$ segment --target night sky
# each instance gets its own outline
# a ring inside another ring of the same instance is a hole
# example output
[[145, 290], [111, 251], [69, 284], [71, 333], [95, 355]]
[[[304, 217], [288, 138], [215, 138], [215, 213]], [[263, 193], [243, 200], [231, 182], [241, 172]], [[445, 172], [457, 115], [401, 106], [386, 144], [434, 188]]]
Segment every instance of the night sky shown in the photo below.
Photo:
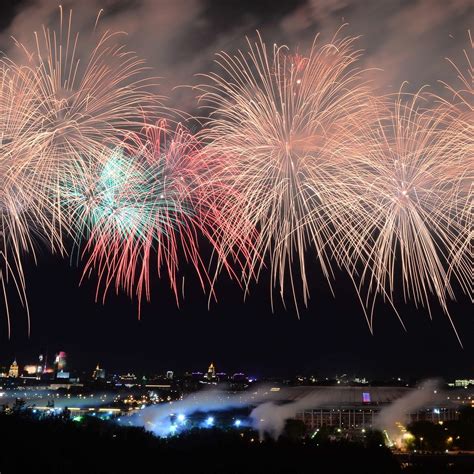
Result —
[[[140, 321], [137, 316], [137, 305], [124, 296], [109, 295], [105, 303], [94, 303], [95, 281], [86, 281], [79, 287], [81, 271], [66, 260], [51, 256], [44, 249], [39, 251], [39, 266], [27, 263], [27, 285], [32, 321], [31, 337], [27, 335], [26, 315], [15, 301], [15, 293], [11, 290], [12, 316], [12, 337], [8, 341], [6, 321], [0, 317], [0, 362], [7, 365], [15, 355], [21, 365], [27, 363], [41, 352], [47, 352], [51, 357], [59, 350], [66, 350], [72, 367], [89, 370], [98, 362], [108, 370], [126, 371], [203, 370], [213, 360], [219, 369], [230, 372], [240, 370], [256, 375], [307, 373], [330, 375], [345, 373], [372, 376], [474, 376], [474, 322], [469, 298], [460, 296], [458, 302], [450, 304], [450, 311], [464, 344], [464, 349], [459, 346], [447, 317], [438, 310], [434, 301], [433, 320], [429, 318], [428, 312], [400, 303], [400, 311], [407, 327], [405, 332], [390, 307], [377, 305], [374, 336], [370, 333], [354, 291], [344, 274], [338, 274], [334, 286], [336, 297], [332, 296], [316, 264], [310, 271], [311, 300], [308, 309], [300, 307], [300, 320], [291, 304], [283, 308], [275, 291], [275, 312], [271, 311], [268, 275], [257, 285], [253, 285], [245, 303], [237, 284], [222, 277], [217, 286], [218, 304], [212, 301], [208, 312], [208, 297], [201, 292], [193, 271], [183, 267], [187, 293], [178, 310], [167, 281], [155, 279], [151, 303], [143, 303]], [[395, 24], [407, 14], [408, 2], [427, 14], [416, 19], [420, 32], [417, 53], [422, 59], [419, 65], [419, 75], [415, 75], [413, 52], [391, 37], [383, 36], [386, 45], [392, 52], [404, 47], [403, 58], [389, 64], [390, 81], [384, 81], [387, 88], [405, 73], [408, 78], [425, 82], [438, 66], [440, 73], [432, 81], [443, 77], [444, 57], [466, 44], [448, 38], [448, 34], [463, 39], [472, 16], [466, 15], [467, 2], [457, 1], [448, 6], [436, 1], [399, 2], [387, 1], [383, 9], [373, 1], [326, 0], [322, 2], [233, 2], [189, 1], [194, 6], [193, 15], [171, 36], [177, 52], [174, 62], [165, 54], [152, 56], [153, 67], [164, 63], [168, 79], [176, 76], [181, 84], [185, 77], [206, 69], [212, 60], [212, 51], [222, 48], [232, 49], [245, 34], [250, 34], [258, 28], [279, 39], [304, 41], [326, 25], [342, 18], [368, 37], [363, 40], [370, 53], [369, 62], [381, 56], [376, 43], [383, 31], [390, 35]], [[7, 36], [26, 10], [35, 8], [47, 16], [53, 2], [13, 1], [2, 2], [0, 45], [5, 48]], [[97, 6], [108, 6], [115, 13], [106, 18], [111, 22], [125, 18], [141, 2], [87, 1], [83, 3], [92, 13]], [[132, 33], [131, 40], [138, 52], [150, 58], [150, 44], [140, 49], [140, 37]], [[177, 95], [184, 108], [192, 109], [187, 95]], [[415, 34], [408, 23], [405, 40], [412, 42]], [[172, 2], [162, 2], [169, 16], [174, 12]], [[437, 8], [446, 10], [437, 16], [432, 11]], [[171, 46], [164, 40], [164, 49]], [[432, 66], [435, 57], [437, 66]]]

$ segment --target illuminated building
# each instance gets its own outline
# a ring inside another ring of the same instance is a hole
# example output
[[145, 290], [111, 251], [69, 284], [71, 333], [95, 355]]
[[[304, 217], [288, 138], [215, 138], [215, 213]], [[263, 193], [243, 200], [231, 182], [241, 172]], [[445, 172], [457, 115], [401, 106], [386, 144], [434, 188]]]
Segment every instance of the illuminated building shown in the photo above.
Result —
[[26, 373], [28, 375], [36, 375], [38, 367], [35, 365], [25, 365], [24, 368], [24, 373]]
[[135, 374], [131, 373], [126, 373], [128, 374], [120, 375], [119, 378], [120, 380], [126, 382], [133, 382], [137, 380], [137, 378]]
[[65, 352], [64, 351], [60, 351], [56, 356], [55, 361], [55, 368], [57, 372], [59, 372], [63, 371], [66, 367], [66, 360], [67, 356]]
[[40, 374], [44, 373], [46, 368], [46, 363], [42, 354], [40, 354], [38, 358], [38, 360], [37, 373]]
[[9, 368], [8, 377], [13, 378], [18, 378], [19, 374], [19, 368], [16, 359], [15, 359]]
[[463, 387], [465, 388], [469, 386], [469, 385], [473, 385], [474, 387], [474, 379], [456, 379], [453, 385], [455, 387]]
[[101, 369], [98, 363], [92, 375], [92, 377], [94, 380], [105, 379], [106, 373], [105, 375], [105, 371], [102, 367]]
[[131, 373], [126, 373], [128, 374], [120, 375], [117, 380], [116, 378], [115, 384], [121, 384], [125, 386], [126, 387], [132, 387], [140, 384], [135, 374]]
[[216, 373], [214, 363], [213, 365], [212, 361], [205, 376], [206, 379], [210, 381], [216, 379]]
[[[372, 428], [382, 408], [411, 393], [414, 389], [403, 387], [352, 387], [348, 386], [328, 387], [309, 387], [302, 386], [289, 388], [285, 393], [287, 401], [294, 402], [306, 396], [319, 394], [323, 398], [327, 399], [326, 403], [321, 403], [313, 409], [309, 408], [296, 413], [296, 419], [303, 421], [309, 430], [319, 429], [326, 426], [347, 430]], [[428, 421], [434, 423], [444, 422], [458, 419], [458, 403], [453, 403], [441, 394], [434, 394], [434, 398], [427, 405], [405, 414], [410, 421]]]

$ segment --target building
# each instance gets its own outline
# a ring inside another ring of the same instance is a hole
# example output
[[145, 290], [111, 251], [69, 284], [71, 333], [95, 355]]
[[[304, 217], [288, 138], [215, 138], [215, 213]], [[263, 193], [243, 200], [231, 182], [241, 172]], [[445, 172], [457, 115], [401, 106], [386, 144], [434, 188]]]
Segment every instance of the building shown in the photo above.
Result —
[[55, 366], [56, 372], [60, 372], [65, 370], [67, 363], [66, 365], [67, 356], [65, 352], [64, 351], [60, 351], [57, 355], [56, 353], [55, 362]]
[[25, 373], [30, 376], [32, 375], [36, 375], [37, 373], [37, 366], [35, 365], [25, 365], [24, 368], [24, 373]]
[[214, 364], [211, 361], [210, 367], [209, 365], [208, 370], [204, 377], [209, 381], [215, 381], [216, 379], [216, 372]]
[[98, 363], [92, 375], [93, 380], [104, 380], [106, 377], [105, 369], [101, 368], [100, 367]]
[[19, 376], [19, 367], [17, 363], [16, 359], [15, 359], [9, 368], [8, 377], [13, 378], [18, 378]]
[[70, 373], [66, 371], [62, 370], [61, 370], [56, 373], [56, 379], [70, 379]]
[[39, 375], [43, 374], [46, 370], [46, 362], [44, 357], [41, 353], [38, 358], [38, 361], [37, 372]]
[[[313, 396], [317, 399], [327, 400], [312, 409], [305, 409], [296, 414], [296, 418], [304, 422], [308, 429], [313, 431], [324, 426], [329, 426], [344, 430], [360, 429], [364, 428], [368, 429], [372, 428], [377, 417], [381, 410], [401, 398], [411, 393], [415, 389], [403, 387], [362, 387], [348, 386], [326, 387], [302, 387], [291, 387], [286, 394], [287, 401], [296, 401], [308, 396]], [[436, 423], [457, 419], [459, 404], [457, 400], [451, 400], [444, 395], [438, 393], [429, 404], [411, 412], [405, 414], [409, 420], [414, 421], [424, 420]]]
[[471, 385], [474, 386], [474, 379], [457, 379], [452, 383], [448, 384], [449, 386], [456, 387], [461, 387], [466, 388]]

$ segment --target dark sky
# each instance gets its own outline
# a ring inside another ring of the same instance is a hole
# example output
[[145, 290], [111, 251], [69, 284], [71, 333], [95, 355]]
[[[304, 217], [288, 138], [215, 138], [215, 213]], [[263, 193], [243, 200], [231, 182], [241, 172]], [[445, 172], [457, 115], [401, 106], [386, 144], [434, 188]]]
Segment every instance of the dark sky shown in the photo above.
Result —
[[192, 272], [188, 272], [186, 298], [178, 311], [165, 280], [156, 281], [151, 304], [143, 304], [141, 320], [137, 319], [137, 307], [124, 296], [110, 295], [105, 305], [93, 303], [95, 287], [93, 279], [78, 288], [80, 270], [68, 267], [66, 262], [45, 255], [37, 268], [30, 266], [28, 272], [28, 290], [32, 316], [32, 335], [27, 339], [25, 316], [19, 311], [14, 314], [13, 336], [9, 342], [6, 337], [6, 325], [2, 330], [0, 352], [1, 361], [10, 358], [15, 354], [23, 363], [41, 351], [67, 350], [72, 366], [88, 369], [99, 361], [107, 368], [122, 370], [164, 370], [205, 369], [212, 359], [222, 369], [230, 371], [244, 370], [256, 374], [282, 374], [296, 372], [314, 372], [328, 375], [345, 372], [378, 376], [395, 375], [417, 375], [472, 376], [474, 350], [473, 323], [468, 300], [449, 306], [465, 346], [461, 349], [445, 316], [436, 311], [431, 322], [426, 311], [417, 311], [411, 306], [400, 306], [408, 330], [406, 334], [394, 314], [381, 304], [377, 310], [374, 336], [370, 333], [353, 291], [343, 275], [338, 275], [335, 299], [330, 293], [318, 272], [312, 272], [312, 296], [309, 308], [301, 311], [300, 321], [292, 309], [284, 310], [279, 304], [273, 315], [270, 308], [268, 285], [264, 282], [254, 288], [246, 303], [242, 303], [242, 294], [233, 283], [222, 277], [218, 288], [219, 302], [207, 310], [207, 299], [197, 287]]
[[[409, 305], [399, 306], [408, 330], [404, 331], [393, 312], [383, 304], [377, 307], [374, 336], [370, 334], [361, 309], [349, 282], [340, 274], [335, 283], [336, 298], [332, 297], [318, 270], [314, 267], [310, 273], [312, 299], [307, 309], [302, 309], [300, 320], [291, 306], [286, 310], [277, 303], [274, 315], [270, 307], [268, 283], [265, 279], [253, 289], [244, 305], [241, 293], [234, 283], [221, 278], [218, 288], [219, 303], [207, 310], [207, 297], [198, 290], [194, 274], [185, 270], [188, 294], [178, 310], [165, 280], [156, 281], [151, 303], [143, 305], [141, 320], [137, 320], [137, 307], [124, 296], [110, 295], [104, 305], [94, 302], [94, 281], [86, 282], [78, 288], [80, 269], [69, 267], [68, 262], [49, 256], [45, 250], [40, 256], [38, 267], [27, 263], [27, 282], [32, 321], [31, 338], [27, 337], [25, 315], [15, 303], [12, 290], [13, 316], [12, 338], [8, 341], [5, 321], [0, 318], [0, 363], [7, 364], [15, 354], [21, 364], [27, 363], [40, 352], [48, 351], [51, 357], [58, 350], [67, 350], [71, 366], [88, 370], [98, 362], [110, 370], [164, 370], [205, 369], [212, 359], [219, 369], [229, 371], [244, 370], [255, 375], [300, 372], [331, 374], [347, 372], [373, 376], [400, 375], [430, 376], [435, 375], [472, 377], [474, 373], [474, 322], [468, 297], [450, 305], [450, 310], [465, 346], [460, 348], [446, 316], [435, 309], [432, 322], [426, 312]], [[218, 47], [233, 48], [233, 38], [260, 28], [280, 38], [305, 38], [336, 18], [353, 16], [356, 27], [369, 29], [366, 40], [372, 62], [381, 55], [373, 41], [385, 31], [389, 35], [407, 13], [407, 4], [418, 7], [427, 14], [417, 19], [420, 36], [416, 46], [419, 50], [439, 29], [442, 39], [431, 43], [429, 63], [438, 54], [440, 72], [444, 68], [443, 57], [456, 48], [447, 39], [448, 32], [463, 38], [470, 20], [464, 13], [465, 2], [455, 1], [448, 6], [436, 1], [356, 2], [337, 0], [317, 2], [217, 2], [196, 0], [188, 2], [196, 8], [172, 39], [180, 51], [174, 62], [164, 53], [153, 57], [168, 66], [167, 71], [178, 78], [205, 68]], [[49, 15], [52, 2], [13, 1], [2, 2], [2, 46], [15, 25], [23, 35], [21, 15], [26, 11], [29, 22], [34, 16], [28, 8], [37, 8], [37, 18]], [[399, 53], [400, 58], [389, 64], [388, 73], [395, 82], [402, 73], [415, 78], [410, 51], [398, 51], [406, 46], [383, 34], [387, 54]], [[102, 4], [118, 8], [116, 23], [141, 2], [102, 2], [89, 0], [81, 4], [92, 8]], [[188, 64], [199, 48], [205, 50], [193, 64]], [[165, 10], [173, 17], [172, 2], [164, 2]], [[408, 38], [415, 34], [411, 25], [406, 25]], [[131, 38], [140, 46], [140, 36], [131, 34]], [[143, 46], [144, 56], [151, 50], [148, 44]], [[420, 63], [420, 74], [427, 74], [426, 68]], [[445, 8], [446, 12], [432, 12], [437, 8]], [[15, 11], [20, 14], [12, 23]], [[161, 2], [144, 2], [149, 6]], [[385, 3], [384, 10], [376, 6]]]

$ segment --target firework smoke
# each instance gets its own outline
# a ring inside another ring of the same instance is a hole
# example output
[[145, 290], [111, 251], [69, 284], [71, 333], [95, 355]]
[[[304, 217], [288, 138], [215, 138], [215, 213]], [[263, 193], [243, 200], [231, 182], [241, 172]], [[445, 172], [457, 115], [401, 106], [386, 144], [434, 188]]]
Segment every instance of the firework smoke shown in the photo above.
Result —
[[171, 419], [172, 415], [180, 415], [186, 417], [198, 412], [205, 413], [223, 411], [236, 408], [243, 408], [259, 404], [263, 400], [269, 398], [279, 398], [272, 392], [270, 396], [269, 387], [262, 386], [247, 392], [231, 394], [220, 389], [212, 389], [188, 395], [186, 398], [175, 402], [147, 407], [140, 411], [140, 412], [123, 422], [126, 424], [131, 424], [135, 426], [142, 426], [160, 436], [165, 436], [169, 435], [173, 423]]
[[409, 422], [409, 414], [414, 412], [434, 399], [438, 385], [438, 381], [434, 380], [428, 380], [423, 383], [418, 388], [406, 395], [400, 398], [381, 410], [374, 424], [374, 428], [378, 429], [386, 433], [389, 439], [400, 447], [402, 434], [401, 429]]

